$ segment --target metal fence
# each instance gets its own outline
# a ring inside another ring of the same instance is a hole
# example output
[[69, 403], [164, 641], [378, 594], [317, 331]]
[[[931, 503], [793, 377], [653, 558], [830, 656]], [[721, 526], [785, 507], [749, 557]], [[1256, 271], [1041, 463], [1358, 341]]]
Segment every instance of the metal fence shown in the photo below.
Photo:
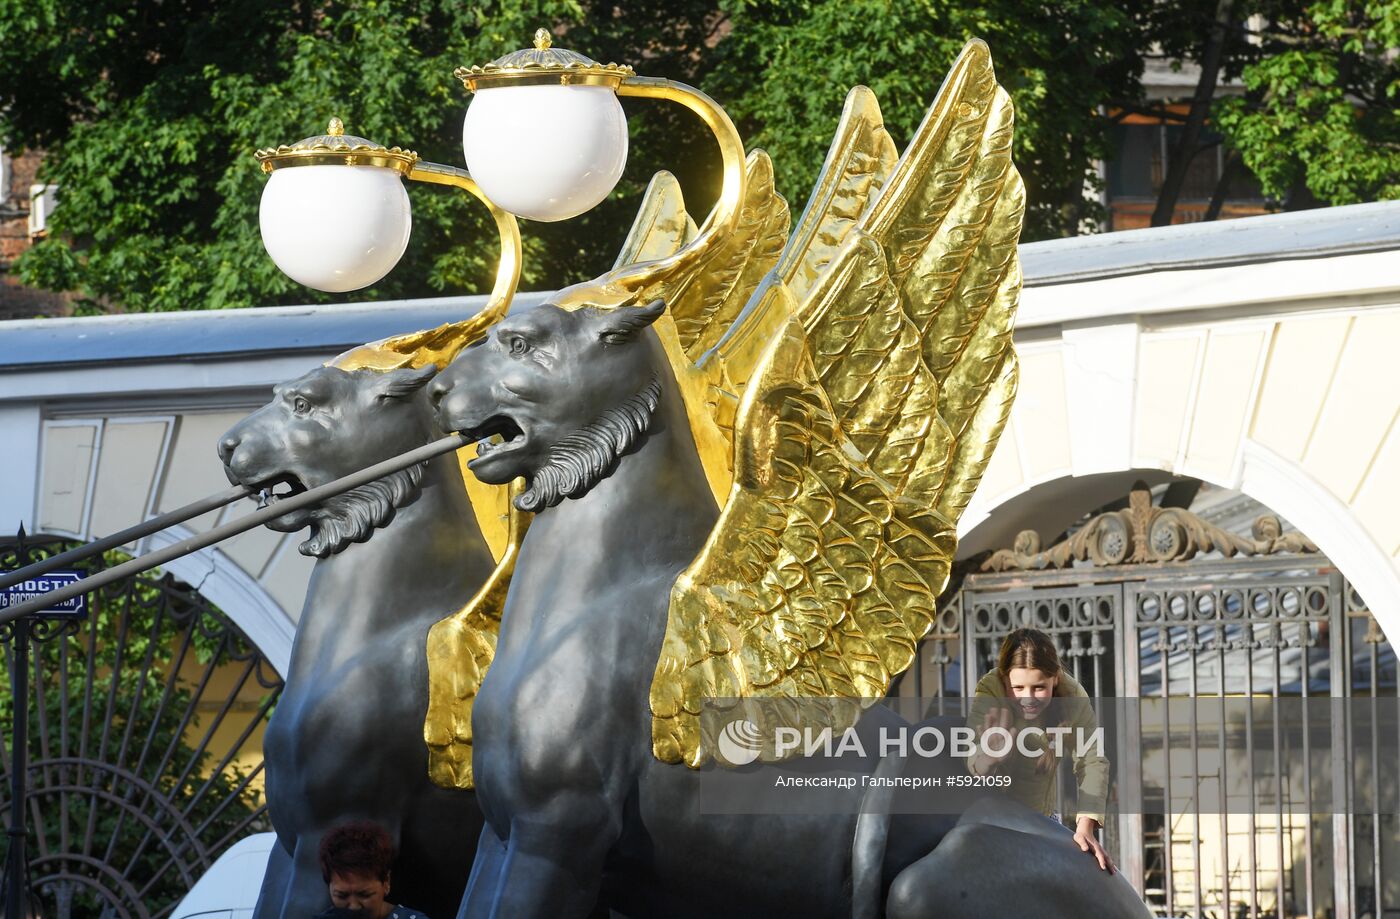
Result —
[[[28, 883], [33, 912], [44, 917], [158, 917], [167, 915], [219, 855], [241, 837], [269, 828], [262, 793], [261, 733], [283, 686], [275, 671], [237, 627], [193, 589], [167, 576], [139, 575], [90, 595], [87, 621], [43, 635], [32, 649], [27, 781]], [[0, 571], [14, 570], [74, 544], [43, 539], [0, 544]], [[0, 743], [0, 768], [6, 789], [12, 761], [8, 729]], [[3, 664], [7, 685], [15, 661], [7, 642]], [[0, 700], [1, 721], [12, 724], [9, 697]], [[7, 819], [13, 803], [0, 791], [0, 811]]]
[[[1225, 535], [1180, 510], [1152, 508], [1143, 488], [1127, 510], [1095, 517], [1071, 539], [1044, 550], [1027, 534], [964, 578], [959, 590], [948, 593], [916, 664], [895, 686], [896, 695], [947, 701], [950, 712], [992, 665], [1002, 636], [1025, 624], [1050, 633], [1067, 668], [1092, 696], [1141, 697], [1145, 712], [1159, 712], [1138, 725], [1144, 746], [1140, 762], [1116, 764], [1116, 797], [1104, 834], [1130, 880], [1158, 915], [1209, 917], [1378, 917], [1400, 915], [1400, 831], [1392, 788], [1379, 787], [1381, 758], [1400, 759], [1369, 727], [1343, 724], [1330, 749], [1349, 751], [1350, 757], [1301, 755], [1302, 775], [1279, 769], [1234, 812], [1201, 808], [1199, 793], [1209, 782], [1224, 785], [1229, 764], [1199, 754], [1225, 722], [1172, 721], [1167, 700], [1231, 699], [1394, 699], [1397, 689], [1395, 650], [1346, 578], [1308, 543], [1262, 517], [1253, 539]], [[137, 576], [97, 593], [86, 624], [48, 636], [32, 653], [28, 812], [31, 890], [43, 916], [163, 916], [231, 843], [268, 825], [261, 790], [260, 734], [283, 685], [271, 667], [233, 624], [189, 587], [167, 577]], [[0, 542], [0, 570], [12, 570], [69, 545], [52, 540], [24, 546]], [[1278, 724], [1248, 727], [1249, 757], [1276, 757], [1282, 742]], [[1154, 757], [1173, 757], [1166, 782], [1153, 783], [1142, 765]], [[1323, 782], [1347, 807], [1314, 808], [1311, 796]], [[0, 780], [9, 776], [7, 737], [0, 739]], [[6, 644], [6, 678], [14, 664]], [[1074, 795], [1067, 775], [1062, 795]]]
[[[1092, 696], [1141, 698], [1140, 755], [1115, 766], [1115, 797], [1104, 835], [1126, 875], [1158, 915], [1208, 917], [1400, 917], [1400, 829], [1393, 787], [1383, 787], [1379, 764], [1400, 761], [1400, 752], [1370, 718], [1363, 726], [1341, 718], [1326, 750], [1288, 750], [1275, 705], [1261, 705], [1265, 724], [1246, 724], [1240, 734], [1251, 764], [1260, 763], [1243, 799], [1202, 808], [1201, 799], [1225, 795], [1231, 762], [1222, 755], [1226, 718], [1208, 716], [1214, 706], [1238, 705], [1250, 719], [1248, 700], [1330, 699], [1358, 701], [1396, 699], [1396, 651], [1345, 577], [1303, 537], [1281, 533], [1276, 519], [1262, 517], [1252, 539], [1225, 534], [1183, 510], [1153, 508], [1143, 487], [1129, 508], [1093, 519], [1071, 538], [1042, 552], [1033, 534], [1022, 534], [1016, 547], [996, 553], [946, 596], [935, 629], [921, 646], [919, 662], [895, 688], [910, 699], [970, 695], [979, 676], [993, 668], [1001, 639], [1014, 628], [1031, 625], [1052, 635], [1065, 666]], [[1190, 717], [1173, 721], [1170, 700], [1190, 700]], [[1073, 795], [1073, 780], [1064, 769], [1062, 797]]]

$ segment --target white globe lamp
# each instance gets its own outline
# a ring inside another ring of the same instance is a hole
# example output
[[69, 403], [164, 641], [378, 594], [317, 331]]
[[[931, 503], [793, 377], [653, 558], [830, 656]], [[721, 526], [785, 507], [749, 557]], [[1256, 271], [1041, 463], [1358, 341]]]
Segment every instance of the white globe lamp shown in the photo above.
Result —
[[295, 281], [319, 290], [339, 293], [361, 289], [375, 283], [393, 269], [405, 251], [411, 230], [411, 206], [401, 179], [414, 165], [417, 155], [397, 148], [387, 149], [362, 138], [344, 134], [340, 119], [332, 119], [327, 133], [273, 150], [259, 151], [258, 158], [270, 175], [260, 202], [260, 224], [264, 246], [278, 267]]
[[482, 67], [460, 68], [457, 75], [474, 95], [463, 124], [463, 147], [468, 171], [492, 203], [521, 217], [542, 221], [560, 221], [580, 215], [604, 200], [619, 180], [627, 163], [628, 139], [626, 118], [616, 94], [617, 86], [632, 73], [631, 68], [614, 64], [601, 65], [575, 52], [551, 47], [550, 34], [541, 28], [535, 35], [535, 48], [514, 52]]

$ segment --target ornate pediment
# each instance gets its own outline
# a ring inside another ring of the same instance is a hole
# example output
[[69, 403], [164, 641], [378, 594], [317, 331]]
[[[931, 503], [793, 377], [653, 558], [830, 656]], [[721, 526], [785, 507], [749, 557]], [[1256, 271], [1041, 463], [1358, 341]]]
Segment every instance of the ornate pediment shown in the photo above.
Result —
[[1251, 538], [1231, 533], [1182, 508], [1154, 507], [1149, 487], [1140, 479], [1130, 492], [1128, 508], [1095, 515], [1074, 534], [1042, 551], [1039, 534], [1032, 530], [1020, 531], [1011, 548], [995, 551], [981, 566], [980, 571], [1037, 570], [1068, 567], [1076, 561], [1089, 560], [1095, 567], [1187, 561], [1203, 553], [1218, 552], [1227, 557], [1319, 552], [1317, 546], [1299, 532], [1284, 532], [1280, 518], [1271, 514], [1260, 515], [1253, 523]]

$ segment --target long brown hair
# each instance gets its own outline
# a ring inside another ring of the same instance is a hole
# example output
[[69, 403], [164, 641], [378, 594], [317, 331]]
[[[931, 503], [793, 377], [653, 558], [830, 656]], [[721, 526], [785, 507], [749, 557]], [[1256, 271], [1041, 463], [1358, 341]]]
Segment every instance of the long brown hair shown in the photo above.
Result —
[[[997, 660], [997, 668], [1004, 681], [1009, 679], [1010, 670], [1020, 668], [1038, 670], [1049, 677], [1059, 677], [1062, 668], [1057, 648], [1048, 633], [1032, 628], [1018, 628], [1006, 636], [1002, 643]], [[1055, 694], [1060, 695], [1060, 682], [1056, 681]]]
[[[997, 668], [1006, 692], [1010, 693], [1009, 675], [1011, 670], [1020, 668], [1037, 670], [1051, 678], [1059, 678], [1062, 668], [1057, 648], [1048, 634], [1035, 628], [1018, 628], [1006, 636], [998, 653]], [[1051, 748], [1047, 747], [1037, 759], [1036, 768], [1038, 772], [1044, 772], [1054, 768], [1055, 757]], [[1052, 702], [1046, 710], [1047, 722], [1057, 714], [1058, 703]], [[1057, 679], [1052, 695], [1059, 696], [1063, 694], [1063, 680]]]

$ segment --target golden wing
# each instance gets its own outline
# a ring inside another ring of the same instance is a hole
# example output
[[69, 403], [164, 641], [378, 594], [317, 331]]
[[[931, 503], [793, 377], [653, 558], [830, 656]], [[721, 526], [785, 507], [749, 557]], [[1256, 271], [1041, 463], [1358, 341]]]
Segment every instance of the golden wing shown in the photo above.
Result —
[[[424, 739], [428, 747], [429, 779], [443, 788], [473, 789], [471, 716], [474, 700], [494, 655], [506, 594], [531, 516], [513, 508], [509, 516], [509, 533], [505, 552], [483, 586], [463, 609], [431, 626], [426, 643], [429, 678], [428, 708], [424, 725]], [[523, 492], [523, 480], [518, 480], [508, 488], [511, 498]]]
[[865, 86], [856, 86], [848, 93], [834, 139], [805, 209], [781, 256], [777, 271], [798, 301], [803, 299], [865, 212], [870, 202], [885, 184], [896, 163], [898, 152], [884, 125], [878, 102], [873, 92]]
[[946, 579], [956, 540], [951, 524], [927, 506], [899, 496], [869, 468], [844, 432], [838, 411], [825, 392], [806, 337], [794, 320], [784, 329], [757, 367], [740, 407], [736, 429], [736, 463], [734, 489], [705, 547], [673, 586], [665, 637], [651, 691], [654, 754], [661, 760], [700, 766], [709, 755], [698, 717], [707, 698], [770, 698], [833, 697], [858, 700], [882, 697], [892, 677], [910, 664], [917, 641], [933, 622], [934, 602]]
[[668, 313], [675, 326], [679, 342], [692, 363], [714, 345], [739, 314], [763, 278], [775, 265], [787, 239], [789, 224], [789, 211], [786, 202], [775, 190], [772, 162], [765, 151], [755, 150], [747, 158], [745, 195], [734, 231], [720, 241], [678, 282], [668, 279], [667, 290], [657, 293], [666, 300]]
[[[732, 479], [732, 423], [739, 389], [731, 385], [720, 362], [697, 365], [696, 361], [734, 321], [764, 277], [771, 272], [786, 239], [789, 221], [788, 206], [775, 189], [771, 159], [760, 149], [747, 158], [745, 194], [735, 230], [718, 241], [688, 270], [666, 277], [636, 298], [643, 303], [660, 296], [667, 302], [667, 311], [652, 327], [661, 340], [685, 402], [693, 436], [710, 485], [718, 502], [727, 496]], [[663, 172], [654, 179], [618, 260], [618, 267], [643, 258], [663, 257], [672, 241], [681, 222], [672, 214], [685, 212], [673, 178]]]
[[[698, 358], [698, 372], [706, 381], [705, 391], [711, 415], [726, 436], [726, 463], [732, 463], [734, 413], [747, 383], [767, 344], [798, 307], [798, 300], [804, 298], [888, 178], [897, 158], [897, 150], [885, 129], [876, 96], [865, 86], [856, 86], [848, 93], [836, 134], [805, 209], [773, 269], [759, 283], [747, 305], [728, 327], [716, 326], [723, 333], [714, 348]], [[723, 502], [729, 482], [716, 497]]]
[[983, 474], [1008, 415], [1016, 387], [1017, 363], [1011, 344], [1012, 324], [1022, 285], [1017, 245], [1024, 217], [1025, 188], [1010, 158], [1015, 116], [1009, 96], [996, 83], [989, 50], [982, 41], [968, 42], [897, 167], [860, 226], [886, 250], [890, 277], [921, 340], [924, 364], [938, 382], [938, 414], [949, 430], [948, 457], [942, 468], [920, 468], [919, 492], [935, 501], [938, 510], [956, 523]]
[[[652, 685], [653, 751], [659, 759], [699, 766], [710, 754], [698, 718], [706, 698], [879, 698], [914, 658], [917, 643], [930, 627], [956, 548], [955, 526], [1005, 422], [1016, 383], [1009, 329], [1020, 286], [1015, 248], [1023, 212], [1023, 187], [1010, 161], [1011, 107], [994, 80], [985, 44], [973, 42], [965, 48], [913, 142], [868, 208], [847, 228], [835, 249], [809, 245], [803, 250], [826, 265], [810, 271], [811, 286], [757, 360], [735, 417], [734, 485], [706, 546], [673, 587], [663, 648]], [[799, 709], [778, 707], [776, 718], [800, 718]]]
[[645, 192], [637, 215], [614, 265], [614, 269], [670, 256], [695, 237], [697, 228], [685, 208], [682, 191], [678, 182], [672, 174], [666, 171], [659, 171], [654, 175]]
[[766, 346], [808, 293], [889, 177], [897, 159], [897, 150], [885, 129], [877, 98], [866, 86], [856, 86], [848, 93], [836, 134], [805, 209], [771, 273], [712, 351], [700, 358], [701, 366], [719, 365], [731, 389], [730, 397], [735, 404]]

